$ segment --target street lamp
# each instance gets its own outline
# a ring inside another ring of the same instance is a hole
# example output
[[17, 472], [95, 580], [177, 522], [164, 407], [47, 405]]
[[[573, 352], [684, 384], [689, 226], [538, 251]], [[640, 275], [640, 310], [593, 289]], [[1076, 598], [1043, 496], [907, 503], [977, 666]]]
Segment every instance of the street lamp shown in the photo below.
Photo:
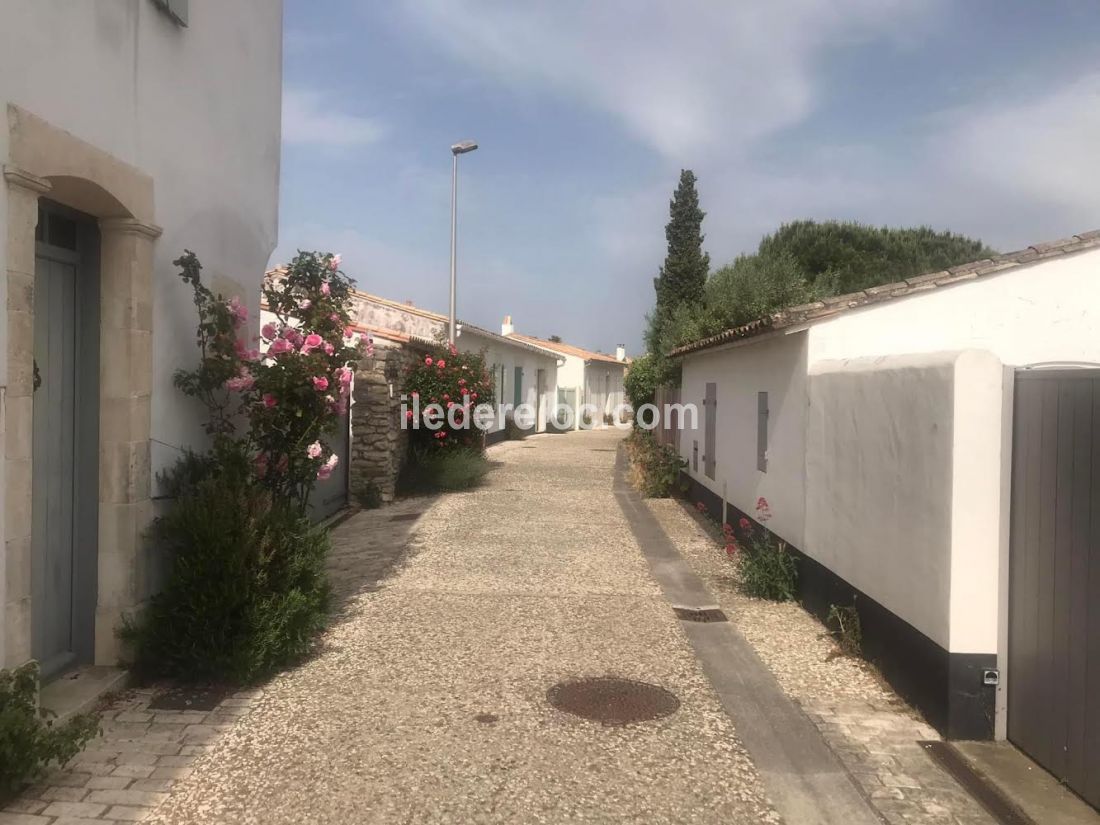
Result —
[[453, 345], [456, 339], [456, 243], [457, 221], [457, 182], [458, 156], [476, 150], [479, 145], [473, 141], [462, 141], [451, 146], [453, 158], [451, 212], [450, 282], [449, 326], [448, 327], [449, 343]]

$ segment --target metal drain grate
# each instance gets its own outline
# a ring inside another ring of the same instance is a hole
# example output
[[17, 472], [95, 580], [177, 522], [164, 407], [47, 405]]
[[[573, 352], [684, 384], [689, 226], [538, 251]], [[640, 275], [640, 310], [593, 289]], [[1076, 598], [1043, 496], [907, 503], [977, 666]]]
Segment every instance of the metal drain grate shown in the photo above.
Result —
[[391, 516], [389, 520], [392, 522], [408, 521], [412, 521], [420, 517], [423, 513], [417, 512], [405, 513]]
[[677, 618], [686, 621], [709, 623], [710, 622], [727, 622], [728, 618], [724, 612], [717, 606], [711, 606], [695, 608], [680, 606], [673, 606], [673, 610]]
[[638, 681], [613, 677], [596, 677], [558, 683], [547, 691], [548, 702], [558, 710], [610, 726], [618, 726], [663, 718], [677, 711], [681, 703], [675, 695], [661, 687]]
[[230, 688], [223, 686], [187, 686], [167, 689], [157, 694], [149, 703], [148, 708], [152, 710], [183, 710], [212, 711], [226, 698], [233, 692]]

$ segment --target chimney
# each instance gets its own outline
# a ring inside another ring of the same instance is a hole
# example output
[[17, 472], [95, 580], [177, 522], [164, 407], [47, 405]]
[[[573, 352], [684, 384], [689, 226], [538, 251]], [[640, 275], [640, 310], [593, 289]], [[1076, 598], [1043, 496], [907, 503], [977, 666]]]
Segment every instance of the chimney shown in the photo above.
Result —
[[501, 336], [508, 336], [514, 333], [514, 326], [510, 315], [504, 317], [501, 327]]
[[625, 362], [626, 358], [626, 354], [625, 347], [621, 344], [617, 346], [615, 356], [617, 361], [621, 362]]

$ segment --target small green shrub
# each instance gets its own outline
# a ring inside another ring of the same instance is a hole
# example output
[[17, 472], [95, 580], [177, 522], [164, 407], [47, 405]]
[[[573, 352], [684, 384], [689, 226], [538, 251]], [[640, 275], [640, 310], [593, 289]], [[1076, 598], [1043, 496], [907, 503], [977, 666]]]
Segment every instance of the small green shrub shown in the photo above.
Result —
[[382, 492], [377, 483], [373, 481], [368, 481], [356, 490], [356, 497], [359, 504], [363, 509], [376, 509], [382, 506], [383, 502]]
[[172, 509], [154, 524], [151, 537], [169, 557], [167, 581], [162, 591], [153, 597], [144, 611], [123, 629], [123, 638], [132, 645], [135, 670], [141, 675], [251, 683], [303, 658], [311, 649], [315, 635], [325, 624], [330, 595], [323, 564], [329, 545], [326, 533], [313, 527], [297, 508], [275, 505], [271, 492], [254, 481], [246, 455], [225, 449], [201, 471], [195, 460], [183, 460], [172, 483], [178, 493]]
[[506, 440], [523, 440], [529, 432], [517, 425], [512, 417], [508, 417], [505, 422], [505, 436]]
[[739, 564], [743, 592], [750, 596], [775, 601], [789, 601], [795, 598], [797, 591], [797, 565], [785, 542], [780, 541], [762, 525], [771, 518], [770, 506], [765, 498], [759, 497], [756, 507], [756, 517], [759, 524], [754, 526], [746, 517], [739, 520], [742, 540], [738, 541], [731, 525], [723, 525], [727, 554]]
[[826, 622], [837, 642], [838, 647], [843, 654], [854, 657], [860, 657], [862, 653], [862, 634], [860, 617], [855, 605], [845, 606], [832, 604]]
[[480, 484], [490, 469], [489, 461], [483, 450], [469, 447], [454, 447], [442, 450], [434, 449], [422, 449], [413, 451], [403, 473], [402, 486], [412, 492], [453, 491], [470, 489]]
[[674, 491], [683, 489], [680, 473], [688, 464], [672, 447], [659, 444], [650, 432], [635, 428], [626, 440], [626, 445], [631, 457], [636, 485], [646, 497], [662, 498], [669, 497]]
[[58, 726], [49, 718], [52, 714], [37, 707], [39, 671], [37, 662], [30, 662], [14, 670], [0, 670], [0, 802], [21, 790], [23, 784], [40, 776], [50, 764], [64, 765], [85, 747], [87, 743], [99, 733], [99, 718], [94, 714], [81, 714]]
[[797, 580], [797, 567], [785, 544], [769, 537], [754, 541], [743, 548], [740, 560], [740, 567], [742, 578], [742, 587], [747, 595], [774, 601], [787, 601], [795, 599]]

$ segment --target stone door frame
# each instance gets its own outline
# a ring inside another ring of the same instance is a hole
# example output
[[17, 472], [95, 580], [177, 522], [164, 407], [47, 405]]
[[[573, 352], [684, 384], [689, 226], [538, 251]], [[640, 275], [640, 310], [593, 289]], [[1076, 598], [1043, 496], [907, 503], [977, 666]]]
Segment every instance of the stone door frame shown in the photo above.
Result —
[[19, 666], [31, 657], [31, 505], [35, 236], [39, 198], [43, 196], [97, 218], [101, 236], [101, 253], [98, 516], [98, 586], [95, 616], [95, 664], [117, 665], [121, 648], [116, 634], [123, 617], [140, 603], [142, 574], [138, 567], [143, 532], [152, 519], [150, 464], [150, 401], [152, 382], [152, 319], [154, 242], [162, 231], [154, 222], [154, 186], [150, 176], [17, 106], [8, 105], [9, 157], [3, 169], [7, 190], [7, 335], [8, 381], [3, 400], [5, 493], [4, 514], [4, 637], [0, 642], [4, 666]]

